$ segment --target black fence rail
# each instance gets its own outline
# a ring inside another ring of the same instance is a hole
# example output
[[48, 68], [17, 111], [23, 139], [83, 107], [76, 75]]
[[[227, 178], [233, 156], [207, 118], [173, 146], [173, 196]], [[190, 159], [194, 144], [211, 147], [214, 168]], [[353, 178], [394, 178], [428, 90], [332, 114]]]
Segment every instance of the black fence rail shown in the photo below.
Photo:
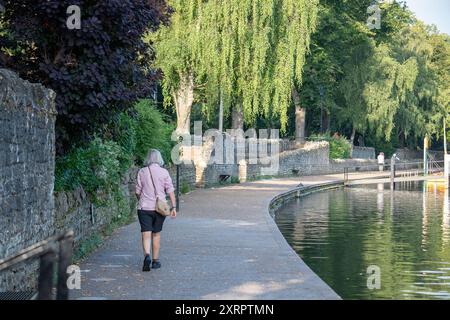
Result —
[[[40, 261], [37, 295], [31, 292], [0, 292], [0, 300], [17, 300], [30, 299], [36, 296], [38, 300], [52, 300], [55, 298], [58, 300], [67, 300], [69, 297], [69, 290], [67, 286], [68, 275], [67, 270], [71, 263], [73, 248], [73, 231], [67, 231], [37, 243], [29, 247], [6, 259], [0, 260], [0, 272], [5, 271], [21, 263], [34, 259], [39, 259]], [[56, 287], [54, 280], [55, 270], [57, 275]]]

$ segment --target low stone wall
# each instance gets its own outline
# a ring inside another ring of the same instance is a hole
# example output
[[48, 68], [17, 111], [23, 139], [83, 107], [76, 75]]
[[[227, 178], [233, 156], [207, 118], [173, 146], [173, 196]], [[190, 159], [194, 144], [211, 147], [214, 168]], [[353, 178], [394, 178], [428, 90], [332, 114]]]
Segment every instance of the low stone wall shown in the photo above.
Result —
[[[248, 161], [240, 164], [215, 165], [209, 165], [205, 168], [190, 166], [188, 169], [182, 169], [183, 174], [187, 170], [190, 184], [194, 182], [197, 187], [206, 187], [218, 184], [221, 176], [230, 176], [241, 181], [255, 180], [263, 176], [290, 176], [295, 175], [304, 176], [324, 174], [334, 174], [343, 173], [345, 168], [349, 168], [353, 171], [368, 171], [377, 169], [377, 161], [368, 159], [354, 159], [330, 160], [329, 155], [329, 146], [328, 142], [309, 142], [303, 148], [290, 151], [286, 151], [279, 154], [278, 163], [278, 171], [274, 174], [265, 174], [263, 169], [270, 166], [259, 163], [257, 164], [249, 164]], [[196, 173], [196, 180], [192, 178], [194, 170]], [[274, 158], [269, 158], [272, 163], [276, 163]]]
[[[115, 219], [119, 219], [123, 215], [136, 214], [137, 202], [135, 195], [135, 188], [137, 175], [139, 168], [133, 166], [122, 179], [121, 186], [121, 197], [115, 200], [114, 195], [103, 194], [99, 194], [102, 205], [95, 205], [85, 193], [81, 187], [74, 191], [55, 192], [55, 225], [55, 230], [72, 229], [75, 235], [74, 242], [76, 248], [80, 243], [95, 234], [103, 230]], [[181, 185], [186, 184], [192, 187], [195, 183], [195, 166], [183, 166], [180, 169], [180, 179]], [[176, 174], [176, 166], [171, 166], [168, 170], [175, 184]]]
[[[396, 152], [398, 158], [402, 161], [421, 160], [422, 162], [423, 158], [423, 150], [412, 150], [410, 149], [405, 148], [401, 149], [397, 149]], [[436, 161], [443, 161], [444, 159], [444, 153], [443, 151], [439, 151], [429, 150], [428, 152], [434, 157]]]
[[[191, 187], [195, 186], [196, 182], [196, 169], [194, 165], [186, 165], [182, 164], [184, 165], [180, 165], [180, 184], [181, 186], [185, 185]], [[172, 177], [173, 181], [174, 185], [175, 184], [176, 178], [176, 170], [177, 172], [176, 166], [171, 166], [167, 168], [171, 177]]]
[[293, 199], [300, 198], [306, 196], [315, 192], [334, 189], [343, 187], [345, 185], [341, 182], [331, 182], [327, 183], [323, 183], [315, 185], [307, 186], [299, 186], [293, 189], [278, 195], [271, 200], [269, 204], [269, 215], [273, 218], [275, 218], [277, 210], [287, 202]]
[[[13, 255], [25, 248], [52, 235], [54, 231], [53, 227], [54, 221], [53, 182], [55, 148], [54, 150], [55, 135], [54, 126], [56, 113], [54, 101], [55, 97], [54, 92], [38, 84], [32, 84], [19, 78], [15, 73], [4, 69], [0, 69], [0, 209], [0, 259]], [[37, 261], [31, 261], [0, 274], [0, 291], [26, 290], [36, 282], [31, 280], [38, 268]], [[20, 280], [15, 274], [21, 274]]]
[[89, 198], [81, 187], [74, 191], [69, 191], [55, 192], [55, 222], [54, 229], [59, 230], [70, 229], [74, 231], [74, 243], [77, 248], [80, 243], [103, 229], [111, 223], [114, 219], [118, 219], [122, 216], [135, 212], [137, 201], [135, 195], [135, 184], [137, 173], [137, 168], [131, 168], [122, 179], [120, 190], [120, 195], [108, 194], [98, 194], [101, 205], [97, 205]]
[[376, 171], [378, 167], [377, 160], [361, 159], [338, 159], [334, 160], [331, 160], [329, 166], [328, 172], [329, 174], [333, 173], [337, 174], [338, 173], [343, 173], [345, 168], [347, 168], [351, 171]]
[[352, 152], [352, 158], [355, 159], [376, 159], [376, 155], [375, 148], [369, 147], [364, 147], [354, 146]]
[[328, 142], [318, 142], [312, 143], [308, 142], [303, 148], [291, 151], [287, 151], [280, 154], [279, 169], [279, 176], [287, 176], [295, 174], [302, 175], [312, 175], [324, 172], [327, 172], [329, 164], [329, 146]]
[[[303, 148], [290, 151], [286, 151], [279, 154], [278, 160], [271, 158], [267, 159], [274, 164], [278, 164], [278, 169], [275, 174], [266, 174], [264, 170], [269, 168], [269, 165], [259, 163], [257, 164], [248, 163], [248, 160], [240, 164], [214, 165], [209, 165], [204, 170], [203, 181], [199, 186], [211, 186], [217, 184], [221, 176], [227, 175], [242, 181], [253, 180], [263, 176], [290, 176], [294, 174], [305, 175], [310, 175], [317, 174], [317, 168], [320, 167], [322, 172], [328, 172], [329, 166], [329, 144], [326, 142], [320, 142], [318, 143], [307, 143]], [[244, 170], [241, 169], [244, 165]], [[199, 185], [197, 180], [197, 187]], [[243, 172], [245, 172], [243, 177]]]

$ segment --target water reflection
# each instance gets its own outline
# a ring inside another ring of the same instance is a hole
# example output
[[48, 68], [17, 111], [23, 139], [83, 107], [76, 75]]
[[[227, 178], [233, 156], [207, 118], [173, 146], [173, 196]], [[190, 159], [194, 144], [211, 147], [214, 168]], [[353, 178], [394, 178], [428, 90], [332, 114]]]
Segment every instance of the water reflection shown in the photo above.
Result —
[[383, 213], [384, 209], [384, 184], [381, 183], [377, 185], [377, 211], [381, 214]]
[[443, 205], [443, 217], [442, 230], [444, 242], [443, 240], [443, 246], [448, 245], [448, 244], [450, 240], [450, 208], [449, 204], [450, 202], [449, 195], [449, 191], [450, 190], [446, 189], [444, 194]]
[[[378, 185], [325, 191], [292, 201], [279, 210], [275, 219], [286, 239], [307, 264], [339, 294], [345, 299], [450, 299], [450, 209], [448, 192], [438, 185], [421, 185], [409, 183], [398, 185], [396, 191], [391, 191], [388, 185]], [[371, 265], [380, 266], [382, 283], [380, 290], [368, 290], [366, 269]]]

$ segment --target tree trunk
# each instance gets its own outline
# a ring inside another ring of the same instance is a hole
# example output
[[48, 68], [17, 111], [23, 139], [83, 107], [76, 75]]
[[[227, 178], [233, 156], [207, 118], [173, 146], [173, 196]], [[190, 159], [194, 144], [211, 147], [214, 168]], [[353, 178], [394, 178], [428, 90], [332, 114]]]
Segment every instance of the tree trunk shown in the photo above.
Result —
[[350, 155], [351, 159], [353, 156], [354, 142], [356, 135], [356, 129], [353, 125], [353, 127], [350, 139], [351, 146]]
[[356, 136], [356, 131], [355, 127], [353, 127], [352, 132], [350, 139], [352, 147], [353, 147], [355, 138]]
[[234, 107], [232, 111], [232, 129], [238, 130], [237, 129], [243, 130], [244, 128], [244, 119], [243, 108], [242, 103], [237, 103]]
[[406, 141], [405, 136], [403, 130], [400, 129], [398, 132], [398, 139], [400, 148], [405, 148], [406, 146]]
[[193, 75], [192, 74], [185, 76], [181, 76], [180, 85], [179, 89], [174, 93], [174, 101], [176, 109], [177, 117], [177, 128], [176, 130], [178, 134], [186, 134], [190, 133], [190, 120], [191, 110], [194, 99], [194, 86]]
[[329, 131], [330, 123], [330, 118], [329, 114], [327, 110], [323, 110], [322, 115], [322, 120], [321, 118], [322, 123], [321, 128], [322, 128], [322, 132], [320, 133], [325, 133]]
[[299, 94], [296, 88], [292, 88], [292, 96], [295, 107], [295, 139], [297, 143], [302, 144], [305, 142], [305, 138], [306, 116], [306, 112], [305, 108], [302, 108]]

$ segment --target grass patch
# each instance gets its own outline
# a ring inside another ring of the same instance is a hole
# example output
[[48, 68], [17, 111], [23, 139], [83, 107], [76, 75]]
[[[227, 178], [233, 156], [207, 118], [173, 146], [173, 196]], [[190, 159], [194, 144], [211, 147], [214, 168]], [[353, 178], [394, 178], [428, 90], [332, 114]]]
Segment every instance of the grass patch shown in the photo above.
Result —
[[189, 184], [185, 181], [184, 180], [181, 184], [180, 189], [180, 193], [182, 194], [186, 194], [190, 192], [191, 190], [191, 188]]
[[77, 263], [81, 261], [92, 253], [98, 248], [100, 247], [103, 242], [103, 237], [99, 234], [95, 234], [83, 241], [82, 241], [78, 247], [79, 248], [74, 251], [73, 258], [73, 263]]
[[287, 176], [283, 176], [265, 175], [260, 175], [256, 176], [253, 176], [248, 178], [247, 181], [252, 182], [252, 181], [269, 180], [277, 178], [285, 177]]
[[231, 177], [230, 182], [232, 184], [240, 184], [240, 179], [237, 177]]

